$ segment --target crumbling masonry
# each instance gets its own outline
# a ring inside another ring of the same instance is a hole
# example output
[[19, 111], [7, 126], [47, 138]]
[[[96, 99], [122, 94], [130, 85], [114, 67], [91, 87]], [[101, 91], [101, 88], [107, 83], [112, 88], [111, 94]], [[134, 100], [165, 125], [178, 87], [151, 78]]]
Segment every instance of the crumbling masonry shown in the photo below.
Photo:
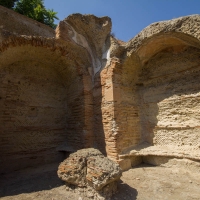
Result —
[[4, 173], [29, 167], [41, 165], [52, 162], [61, 162], [67, 154], [83, 148], [95, 147], [110, 158], [118, 162], [124, 170], [143, 161], [154, 164], [159, 164], [158, 159], [171, 158], [185, 158], [200, 161], [200, 15], [194, 15], [152, 24], [143, 30], [127, 43], [118, 40], [111, 35], [111, 19], [107, 17], [98, 18], [92, 15], [85, 15], [77, 14], [71, 15], [59, 23], [56, 31], [31, 19], [25, 17], [0, 6], [0, 172]]

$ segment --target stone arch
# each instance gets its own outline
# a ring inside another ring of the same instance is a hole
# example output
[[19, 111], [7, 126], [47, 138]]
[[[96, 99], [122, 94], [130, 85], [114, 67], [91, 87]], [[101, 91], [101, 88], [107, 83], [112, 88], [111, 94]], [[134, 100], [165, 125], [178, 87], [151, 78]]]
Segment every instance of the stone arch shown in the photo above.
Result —
[[85, 56], [85, 60], [81, 60], [75, 52], [77, 47], [72, 44], [60, 44], [58, 40], [35, 37], [21, 36], [19, 37], [12, 37], [5, 41], [1, 44], [0, 65], [0, 78], [1, 82], [0, 97], [0, 108], [1, 112], [0, 125], [1, 135], [0, 133], [1, 149], [1, 172], [4, 173], [29, 167], [35, 167], [54, 162], [58, 163], [63, 160], [63, 154], [58, 150], [71, 152], [84, 147], [84, 140], [83, 128], [85, 125], [85, 110], [84, 89], [83, 74], [87, 74], [87, 67], [89, 64], [88, 53], [79, 47], [79, 53]]
[[[196, 129], [198, 125], [197, 120], [190, 112], [194, 112], [193, 108], [198, 111], [198, 107], [192, 108], [191, 104], [188, 108], [189, 101], [195, 101], [195, 105], [198, 101], [196, 98], [200, 90], [198, 86], [199, 64], [199, 59], [200, 53], [199, 42], [193, 43], [195, 39], [190, 36], [178, 33], [175, 37], [173, 34], [169, 35], [161, 35], [153, 37], [143, 46], [137, 51], [141, 62], [141, 67], [138, 71], [138, 75], [136, 83], [138, 86], [137, 90], [138, 94], [138, 101], [140, 105], [141, 140], [145, 141], [152, 145], [164, 145], [191, 146], [199, 144], [194, 141], [194, 140], [198, 141], [200, 139], [198, 135], [198, 130], [196, 130], [196, 135], [191, 134], [192, 130]], [[189, 122], [186, 118], [190, 118]], [[184, 128], [184, 132], [180, 130]], [[184, 139], [184, 137], [188, 137], [188, 139]], [[177, 108], [174, 108], [175, 104]]]
[[[121, 159], [131, 154], [131, 150], [135, 149], [134, 155], [149, 155], [149, 152], [141, 151], [145, 147], [162, 145], [178, 149], [176, 155], [172, 155], [169, 148], [164, 156], [185, 156], [179, 154], [182, 150], [188, 153], [192, 148], [196, 153], [188, 157], [196, 159], [199, 151], [198, 143], [200, 138], [198, 125], [199, 121], [198, 114], [199, 107], [198, 99], [198, 95], [200, 91], [199, 84], [200, 43], [199, 28], [200, 19], [199, 15], [195, 15], [164, 22], [154, 23], [146, 28], [124, 46], [123, 57], [113, 58], [112, 68], [113, 108], [114, 133], [112, 141], [114, 148], [109, 149], [111, 157], [121, 162]], [[169, 100], [175, 101], [178, 109], [176, 113], [172, 108], [174, 103], [171, 103], [171, 112], [167, 108], [167, 104], [170, 108], [170, 104], [165, 103]], [[177, 118], [180, 123], [175, 124], [170, 126], [176, 114], [180, 114]], [[191, 121], [186, 116], [192, 117], [193, 108], [194, 104], [196, 110]], [[154, 149], [152, 155], [159, 155], [159, 149]], [[132, 162], [140, 162], [135, 157]], [[186, 124], [181, 125], [182, 121]], [[166, 120], [169, 124], [165, 124]]]

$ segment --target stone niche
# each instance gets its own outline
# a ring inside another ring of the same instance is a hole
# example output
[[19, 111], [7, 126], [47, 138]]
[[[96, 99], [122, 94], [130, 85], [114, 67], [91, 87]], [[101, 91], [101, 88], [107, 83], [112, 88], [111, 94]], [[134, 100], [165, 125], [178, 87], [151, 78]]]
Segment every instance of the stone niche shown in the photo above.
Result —
[[[199, 123], [200, 121], [199, 104], [198, 100], [200, 92], [199, 82], [200, 44], [200, 32], [199, 28], [200, 22], [200, 15], [192, 15], [168, 21], [155, 23], [149, 26], [127, 43], [122, 42], [111, 36], [110, 38], [109, 57], [106, 64], [94, 78], [93, 96], [94, 102], [94, 119], [99, 119], [98, 123], [94, 123], [94, 128], [95, 141], [99, 149], [105, 144], [106, 153], [108, 157], [120, 163], [123, 169], [127, 169], [143, 161], [148, 160], [151, 164], [150, 159], [145, 159], [149, 156], [155, 160], [158, 157], [169, 157], [184, 158], [199, 161], [200, 149], [199, 145], [200, 139]], [[101, 105], [97, 106], [100, 101]]]
[[[56, 151], [60, 146], [65, 145], [64, 151], [70, 151], [70, 142], [67, 143], [69, 135], [76, 131], [76, 137], [79, 137], [80, 132], [76, 126], [70, 121], [76, 117], [76, 115], [81, 115], [81, 111], [73, 115], [74, 109], [80, 109], [81, 101], [76, 99], [80, 94], [82, 89], [79, 82], [76, 78], [72, 79], [74, 71], [70, 71], [68, 65], [73, 64], [61, 58], [59, 52], [53, 52], [42, 47], [34, 47], [30, 45], [26, 45], [22, 47], [10, 47], [0, 55], [1, 62], [0, 69], [0, 111], [1, 115], [0, 120], [1, 127], [0, 142], [1, 149], [0, 153], [1, 161], [1, 172], [8, 172], [29, 167], [33, 167], [53, 162], [58, 163], [64, 159], [65, 154], [61, 151]], [[78, 139], [75, 145], [78, 149], [82, 147]], [[71, 135], [71, 140], [75, 141], [75, 137]], [[69, 129], [73, 126], [73, 132]]]
[[[55, 63], [52, 63], [44, 59], [38, 59], [37, 56], [32, 54], [33, 49], [30, 50], [27, 46], [27, 48], [17, 48], [10, 49], [7, 53], [20, 58], [18, 61], [7, 64], [1, 66], [0, 72], [1, 76], [1, 102], [0, 111], [1, 113], [0, 124], [3, 124], [1, 136], [1, 145], [3, 156], [2, 154], [4, 165], [4, 170], [10, 170], [37, 165], [41, 162], [47, 162], [50, 160], [59, 160], [61, 155], [52, 152], [52, 149], [56, 147], [60, 141], [64, 140], [66, 136], [65, 135], [68, 111], [66, 102], [67, 96], [67, 91], [55, 68]], [[28, 58], [27, 54], [32, 53], [31, 58]], [[37, 49], [37, 53], [42, 53], [42, 50]]]
[[138, 87], [141, 129], [141, 133], [142, 139], [152, 145], [184, 147], [192, 148], [193, 147], [198, 149], [200, 142], [200, 132], [199, 128], [200, 118], [200, 81], [198, 77], [200, 77], [200, 50], [194, 47], [183, 46], [178, 49], [166, 49], [160, 52], [152, 58], [143, 67], [139, 76], [139, 81], [142, 85]]
[[[141, 84], [137, 87], [138, 97], [139, 116], [141, 129], [141, 138], [140, 143], [136, 148], [138, 155], [151, 157], [155, 160], [155, 156], [186, 158], [197, 160], [199, 160], [200, 145], [200, 131], [199, 127], [200, 117], [200, 106], [199, 102], [200, 94], [200, 81], [198, 77], [200, 76], [200, 52], [199, 48], [183, 45], [172, 47], [165, 49], [156, 54], [147, 62], [143, 66], [139, 74], [138, 81]], [[151, 163], [150, 159], [147, 160]]]
[[[123, 57], [119, 57], [112, 60], [110, 68], [112, 78], [110, 83], [113, 92], [111, 99], [105, 97], [105, 102], [113, 102], [113, 108], [111, 112], [114, 125], [112, 131], [107, 132], [114, 138], [108, 142], [108, 154], [119, 162], [125, 168], [129, 168], [137, 164], [143, 160], [153, 164], [157, 157], [168, 157], [185, 158], [198, 161], [200, 160], [200, 131], [199, 127], [200, 119], [200, 105], [199, 101], [200, 93], [200, 43], [199, 41], [200, 33], [198, 28], [193, 31], [187, 29], [188, 26], [195, 27], [199, 26], [200, 20], [199, 14], [194, 16], [179, 18], [174, 20], [152, 24], [123, 46]], [[115, 54], [120, 53], [115, 50]]]

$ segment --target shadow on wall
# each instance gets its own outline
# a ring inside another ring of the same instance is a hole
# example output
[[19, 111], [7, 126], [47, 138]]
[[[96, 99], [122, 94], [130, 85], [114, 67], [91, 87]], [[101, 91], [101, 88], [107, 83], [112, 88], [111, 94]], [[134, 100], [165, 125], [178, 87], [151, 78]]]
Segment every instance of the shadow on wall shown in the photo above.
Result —
[[101, 76], [101, 72], [99, 72], [95, 75], [94, 80], [93, 96], [94, 100], [94, 117], [93, 121], [94, 127], [94, 132], [95, 142], [94, 147], [98, 149], [105, 155], [107, 154], [106, 149], [105, 136], [103, 124], [104, 118], [103, 120], [102, 113], [102, 97], [103, 99], [102, 90], [102, 85]]
[[[69, 153], [93, 144], [93, 137], [85, 137], [89, 135], [84, 135], [84, 131], [93, 130], [90, 124], [85, 125], [92, 117], [90, 111], [93, 112], [92, 109], [88, 111], [89, 102], [87, 94], [84, 90], [86, 84], [83, 79], [83, 73], [86, 77], [87, 73], [84, 70], [85, 63], [77, 63], [76, 59], [71, 59], [77, 55], [68, 53], [68, 57], [61, 56], [59, 51], [54, 51], [41, 47], [36, 47], [29, 45], [13, 47], [7, 49], [1, 54], [0, 77], [1, 86], [0, 89], [0, 110], [2, 114], [0, 118], [0, 143], [1, 147], [0, 156], [0, 173], [2, 178], [0, 183], [2, 187], [0, 191], [0, 196], [15, 195], [20, 193], [37, 191], [47, 189], [61, 185], [56, 172], [59, 163], [64, 160]], [[78, 50], [84, 55], [85, 51]], [[86, 111], [90, 115], [85, 115]], [[73, 44], [69, 47], [73, 48]], [[87, 59], [87, 51], [85, 56]]]
[[[0, 68], [1, 96], [0, 110], [2, 114], [0, 120], [1, 128], [2, 132], [0, 136], [1, 146], [1, 150], [0, 154], [1, 158], [1, 173], [9, 172], [29, 167], [33, 167], [52, 162], [59, 162], [63, 159], [63, 155], [55, 150], [57, 146], [64, 140], [66, 140], [66, 125], [68, 108], [66, 103], [67, 95], [66, 88], [58, 72], [55, 68], [56, 64], [60, 65], [59, 60], [55, 65], [54, 60], [56, 58], [52, 58], [52, 62], [46, 59], [50, 52], [46, 50], [44, 54], [44, 48], [37, 48], [37, 53], [35, 53], [36, 48], [27, 46], [25, 47], [19, 47], [11, 48], [2, 54], [2, 63]], [[10, 60], [5, 62], [6, 59], [4, 55]], [[12, 58], [13, 53], [16, 57]]]
[[[1, 53], [0, 80], [1, 84], [0, 91], [0, 109], [1, 113], [0, 122], [1, 129], [0, 140], [1, 147], [0, 156], [0, 174], [8, 173], [30, 167], [36, 167], [50, 163], [60, 163], [65, 157], [64, 153], [56, 149], [64, 144], [67, 152], [83, 148], [85, 140], [84, 139], [83, 129], [85, 122], [85, 104], [83, 88], [84, 84], [82, 79], [77, 74], [77, 63], [72, 58], [74, 57], [73, 52], [66, 57], [62, 56], [59, 51], [52, 51], [43, 47], [35, 47], [30, 45], [19, 46], [11, 47]], [[19, 41], [22, 42], [23, 38]]]

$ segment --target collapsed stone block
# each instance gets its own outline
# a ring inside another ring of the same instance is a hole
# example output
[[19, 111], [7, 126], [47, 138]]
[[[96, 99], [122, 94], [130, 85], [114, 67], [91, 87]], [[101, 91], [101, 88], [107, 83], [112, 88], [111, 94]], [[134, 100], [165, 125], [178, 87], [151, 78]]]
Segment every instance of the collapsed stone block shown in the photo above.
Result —
[[79, 191], [81, 190], [82, 193], [89, 198], [98, 199], [103, 199], [109, 197], [117, 191], [117, 182], [120, 178], [122, 174], [121, 170], [118, 164], [104, 156], [99, 150], [92, 148], [83, 149], [73, 153], [59, 165], [57, 174], [60, 179], [66, 182], [67, 186]]

